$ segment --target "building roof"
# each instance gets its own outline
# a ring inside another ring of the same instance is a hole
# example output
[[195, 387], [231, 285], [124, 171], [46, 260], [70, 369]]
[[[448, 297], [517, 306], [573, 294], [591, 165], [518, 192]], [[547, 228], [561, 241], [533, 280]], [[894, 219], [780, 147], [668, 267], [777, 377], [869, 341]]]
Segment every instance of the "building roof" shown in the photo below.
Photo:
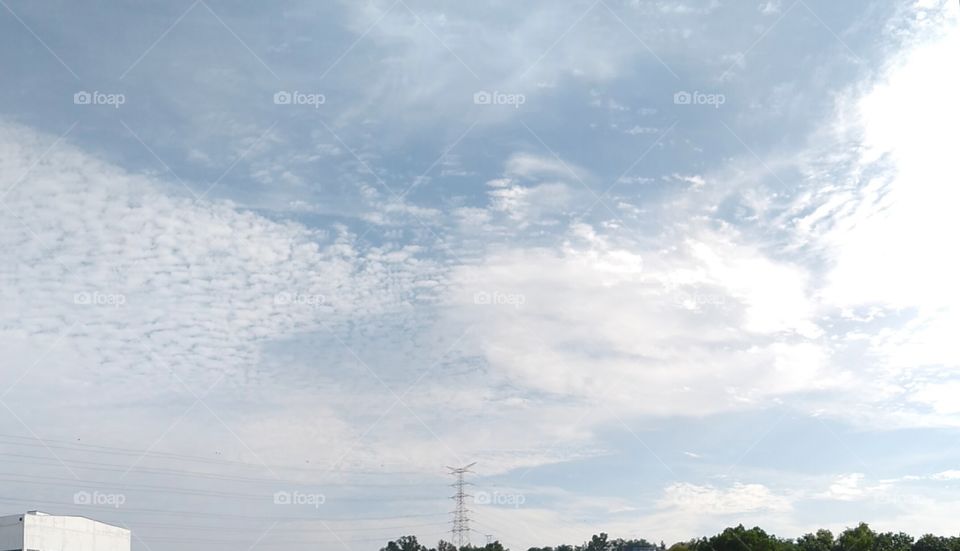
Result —
[[65, 518], [78, 518], [105, 525], [122, 530], [130, 531], [129, 529], [121, 526], [119, 526], [96, 519], [80, 515], [57, 515], [37, 510], [31, 510], [24, 513], [17, 513], [9, 515], [0, 516], [2, 518], [21, 517], [20, 520], [25, 516], [29, 515], [36, 516], [58, 517]]

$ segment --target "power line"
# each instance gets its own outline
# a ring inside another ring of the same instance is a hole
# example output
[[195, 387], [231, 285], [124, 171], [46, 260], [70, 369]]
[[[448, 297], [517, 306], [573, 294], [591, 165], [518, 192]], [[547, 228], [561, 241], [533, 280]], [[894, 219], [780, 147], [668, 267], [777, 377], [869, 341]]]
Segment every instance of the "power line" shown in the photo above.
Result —
[[334, 475], [339, 474], [382, 476], [394, 475], [417, 476], [423, 476], [428, 473], [413, 471], [381, 471], [361, 470], [327, 469], [320, 467], [287, 466], [249, 462], [222, 458], [214, 458], [169, 452], [136, 449], [81, 443], [52, 439], [0, 434], [0, 440], [5, 440], [4, 445], [25, 446], [74, 451], [84, 453], [103, 453], [117, 456], [148, 457], [218, 465], [233, 465], [260, 469], [285, 470], [311, 472]]
[[[61, 461], [55, 458], [25, 454], [4, 453], [0, 451], [0, 456], [27, 459], [32, 461], [19, 461], [0, 458], [0, 462], [36, 465], [38, 461], [47, 463], [53, 466], [61, 466], [66, 463], [75, 468], [97, 471], [126, 473], [131, 472], [169, 476], [178, 476], [216, 480], [271, 484], [281, 483], [302, 485], [308, 483], [303, 480], [255, 477], [236, 475], [230, 475], [214, 472], [193, 471], [180, 469], [173, 469], [136, 465], [132, 467], [114, 463], [105, 463], [97, 461], [87, 461], [65, 458]], [[433, 485], [428, 483], [378, 483], [362, 482], [360, 483], [321, 483], [312, 485], [355, 487], [359, 486], [390, 487], [412, 486], [423, 487]]]
[[[495, 534], [499, 531], [498, 530], [490, 526], [480, 522], [475, 519], [472, 519], [472, 523], [485, 529], [485, 530], [479, 530], [474, 528], [470, 528], [471, 531], [484, 536], [487, 540], [487, 544], [491, 543], [491, 539], [497, 542]], [[489, 530], [489, 532], [485, 531], [486, 530]]]
[[466, 473], [471, 473], [470, 468], [476, 464], [475, 462], [465, 466], [457, 468], [451, 467], [447, 467], [451, 474], [456, 477], [456, 481], [452, 486], [456, 489], [456, 493], [451, 497], [456, 503], [453, 513], [453, 518], [451, 530], [451, 535], [452, 543], [459, 548], [470, 544], [469, 510], [466, 506], [466, 498], [471, 496], [465, 492], [465, 486], [471, 484], [464, 481], [464, 477]]
[[96, 511], [112, 515], [141, 514], [217, 518], [288, 522], [298, 521], [307, 522], [336, 522], [369, 521], [403, 519], [441, 516], [448, 513], [432, 513], [410, 514], [394, 516], [360, 517], [331, 517], [325, 518], [311, 517], [251, 515], [220, 513], [204, 511], [169, 510], [163, 509], [120, 507], [92, 505], [77, 506], [78, 504], [58, 501], [30, 500], [0, 497], [0, 502], [34, 505], [40, 504], [86, 511]]
[[[65, 484], [72, 489], [86, 489], [102, 491], [113, 488], [127, 492], [143, 492], [149, 494], [172, 494], [218, 498], [244, 499], [251, 500], [264, 500], [273, 498], [273, 493], [258, 494], [229, 492], [188, 488], [131, 484], [124, 483], [116, 486], [104, 481], [96, 481], [55, 477], [49, 477], [13, 474], [11, 478], [0, 477], [0, 481], [12, 484], [20, 484], [54, 486], [63, 488]], [[357, 496], [336, 496], [332, 498], [337, 502], [350, 501], [435, 501], [437, 496], [388, 496], [378, 495], [369, 497]], [[317, 487], [326, 486], [318, 483]]]
[[[133, 528], [148, 527], [164, 528], [179, 531], [211, 531], [225, 533], [237, 533], [248, 532], [261, 533], [265, 531], [266, 526], [260, 525], [229, 526], [217, 525], [198, 525], [142, 521], [129, 521], [128, 526]], [[432, 523], [422, 523], [397, 526], [389, 526], [334, 528], [323, 527], [313, 528], [302, 528], [276, 527], [273, 531], [279, 534], [296, 533], [303, 533], [307, 534], [314, 533], [328, 533], [332, 530], [337, 533], [344, 532], [397, 532], [409, 530], [414, 528], [446, 526], [447, 522], [436, 522]]]

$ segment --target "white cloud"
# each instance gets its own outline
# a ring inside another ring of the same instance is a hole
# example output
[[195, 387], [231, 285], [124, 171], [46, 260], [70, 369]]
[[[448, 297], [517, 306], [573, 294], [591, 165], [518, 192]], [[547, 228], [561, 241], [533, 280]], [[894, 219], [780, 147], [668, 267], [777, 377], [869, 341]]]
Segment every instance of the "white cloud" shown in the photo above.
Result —
[[943, 415], [955, 415], [960, 414], [960, 386], [960, 380], [954, 380], [920, 385], [917, 389], [910, 394], [910, 400], [928, 405], [937, 413]]
[[[960, 108], [954, 99], [960, 92], [960, 81], [955, 73], [942, 70], [960, 46], [957, 20], [938, 10], [900, 30], [901, 48], [873, 81], [856, 85], [837, 97], [836, 116], [827, 129], [813, 133], [808, 151], [767, 159], [760, 168], [779, 172], [798, 168], [809, 178], [809, 187], [794, 197], [782, 216], [777, 214], [783, 203], [776, 192], [744, 191], [758, 233], [773, 233], [769, 239], [776, 247], [795, 254], [811, 271], [793, 286], [802, 290], [793, 297], [781, 297], [775, 308], [763, 309], [764, 278], [735, 277], [757, 293], [756, 326], [789, 328], [810, 337], [829, 327], [845, 327], [847, 374], [859, 379], [864, 388], [873, 389], [856, 400], [857, 407], [831, 410], [836, 415], [867, 422], [906, 425], [954, 425], [960, 421], [950, 396], [956, 392], [955, 371], [959, 349], [953, 333], [960, 319], [960, 293], [955, 283], [960, 277], [960, 263], [951, 251], [950, 236], [960, 233], [953, 207], [959, 197], [953, 182], [960, 178], [945, 129], [960, 125]], [[850, 353], [863, 341], [868, 352]], [[780, 280], [791, 275], [767, 272], [770, 277]]]
[[[889, 310], [914, 310], [915, 317], [902, 325], [877, 333], [872, 341], [873, 348], [888, 366], [908, 373], [930, 367], [948, 377], [960, 352], [954, 334], [960, 315], [960, 293], [955, 281], [960, 280], [960, 260], [951, 252], [950, 238], [960, 232], [953, 206], [960, 198], [955, 183], [960, 177], [951, 140], [944, 130], [960, 124], [960, 107], [954, 99], [960, 94], [960, 77], [954, 72], [941, 70], [960, 47], [957, 20], [943, 17], [928, 28], [928, 37], [893, 62], [883, 80], [854, 104], [865, 141], [859, 171], [866, 171], [872, 166], [888, 166], [845, 211], [836, 216], [835, 229], [826, 235], [835, 264], [828, 275], [824, 298], [832, 303], [848, 307], [878, 305]], [[956, 416], [960, 411], [956, 406], [957, 381], [943, 380], [920, 384], [908, 392], [911, 403], [925, 404], [940, 417]]]
[[[758, 405], [776, 396], [841, 385], [842, 375], [826, 371], [830, 352], [820, 341], [804, 293], [804, 277], [801, 269], [772, 261], [750, 247], [735, 243], [735, 236], [704, 232], [696, 239], [665, 249], [640, 250], [597, 233], [593, 226], [574, 225], [562, 250], [507, 247], [491, 250], [480, 264], [456, 267], [451, 274], [450, 302], [463, 306], [455, 311], [460, 322], [477, 327], [474, 343], [494, 373], [535, 391], [601, 401], [623, 414], [699, 415]], [[471, 305], [477, 293], [524, 297], [518, 305]]]
[[[959, 172], [952, 161], [953, 147], [946, 129], [960, 123], [960, 106], [953, 100], [960, 91], [960, 78], [956, 73], [942, 70], [960, 46], [956, 21], [943, 20], [943, 26], [929, 31], [935, 37], [912, 47], [892, 61], [881, 81], [861, 96], [859, 92], [841, 103], [838, 132], [863, 134], [854, 175], [881, 172], [865, 181], [854, 197], [847, 190], [829, 194], [820, 209], [801, 223], [811, 225], [831, 211], [831, 229], [823, 238], [831, 250], [834, 265], [829, 272], [823, 295], [831, 303], [846, 306], [880, 304], [890, 308], [920, 307], [926, 309], [955, 305], [959, 295], [954, 284], [960, 272], [956, 257], [947, 253], [945, 238], [960, 231], [952, 206], [960, 197], [954, 182]], [[852, 117], [841, 114], [852, 111]]]
[[[322, 335], [335, 348], [328, 356], [348, 353], [333, 337], [346, 320], [372, 322], [409, 309], [413, 303], [428, 302], [437, 276], [431, 261], [419, 258], [416, 246], [360, 250], [341, 227], [333, 239], [297, 224], [274, 222], [223, 203], [197, 201], [168, 195], [166, 183], [125, 172], [62, 142], [43, 154], [53, 139], [17, 125], [0, 124], [0, 188], [8, 189], [0, 229], [4, 308], [0, 309], [0, 341], [8, 352], [4, 366], [6, 399], [29, 410], [53, 432], [64, 407], [71, 408], [70, 420], [96, 416], [106, 408], [123, 408], [132, 401], [147, 401], [138, 430], [126, 415], [112, 418], [113, 428], [147, 445], [198, 396], [216, 383], [245, 393], [251, 381], [261, 385], [256, 422], [247, 426], [249, 441], [290, 432], [280, 428], [277, 405], [324, 419], [325, 436], [343, 445], [350, 440], [351, 419], [336, 410], [336, 402], [307, 403], [293, 381], [264, 373], [263, 348], [309, 333]], [[222, 414], [234, 419], [245, 416], [234, 407]], [[217, 424], [203, 432], [222, 432]], [[340, 447], [323, 452], [333, 456]], [[383, 391], [374, 386], [373, 397]]]
[[778, 495], [762, 484], [744, 484], [738, 483], [726, 489], [687, 483], [676, 483], [668, 486], [659, 502], [660, 507], [679, 509], [689, 514], [698, 515], [727, 515], [762, 511], [773, 512], [789, 511], [792, 507], [791, 500], [786, 496]]
[[516, 153], [509, 158], [505, 164], [505, 174], [511, 177], [534, 180], [553, 179], [586, 178], [585, 170], [555, 158], [525, 153]]
[[774, 15], [779, 14], [782, 10], [782, 6], [780, 0], [769, 0], [764, 3], [760, 5], [760, 12], [764, 15]]
[[881, 483], [871, 486], [865, 486], [863, 483], [866, 476], [862, 473], [851, 473], [846, 475], [838, 476], [830, 485], [827, 491], [816, 496], [822, 498], [843, 501], [851, 501], [869, 498], [873, 498], [887, 490], [890, 484], [886, 483]]
[[556, 226], [562, 216], [587, 199], [589, 193], [584, 186], [591, 176], [582, 168], [562, 162], [558, 159], [525, 153], [516, 153], [506, 160], [502, 177], [488, 181], [490, 202], [489, 213], [502, 213], [520, 229], [539, 224]]
[[[424, 4], [391, 7], [392, 2], [345, 3], [352, 32], [366, 38], [357, 48], [361, 51], [369, 44], [390, 50], [389, 58], [353, 78], [363, 78], [370, 83], [359, 103], [351, 108], [348, 116], [365, 120], [374, 112], [397, 118], [422, 121], [457, 118], [488, 124], [512, 118], [554, 90], [558, 82], [580, 81], [588, 84], [603, 83], [617, 78], [634, 58], [651, 59], [649, 49], [670, 41], [657, 21], [674, 15], [667, 10], [644, 13], [616, 7], [616, 18], [601, 6], [578, 2], [525, 5], [499, 1], [487, 4], [483, 9], [465, 4], [443, 6], [442, 11]], [[477, 112], [471, 97], [479, 90], [525, 94], [527, 103], [518, 110], [481, 107]], [[617, 18], [623, 19], [630, 28], [626, 30]], [[644, 36], [642, 45], [635, 35]], [[716, 8], [712, 3], [705, 11]], [[337, 71], [348, 71], [343, 65]]]
[[928, 475], [908, 475], [901, 478], [904, 480], [911, 480], [909, 481], [920, 480], [947, 481], [960, 480], [960, 470], [951, 469]]
[[[349, 451], [350, 466], [389, 464], [433, 470], [439, 455], [452, 462], [463, 456], [482, 458], [489, 473], [594, 455], [589, 428], [577, 423], [584, 410], [561, 403], [532, 403], [524, 392], [497, 392], [498, 377], [482, 372], [449, 373], [442, 365], [454, 357], [470, 365], [458, 339], [469, 340], [469, 324], [432, 323], [430, 306], [449, 295], [446, 272], [418, 246], [361, 247], [344, 227], [334, 227], [334, 236], [293, 223], [275, 222], [224, 203], [195, 201], [168, 194], [169, 184], [119, 169], [62, 142], [40, 159], [53, 138], [16, 125], [0, 126], [0, 165], [5, 190], [22, 174], [29, 174], [5, 199], [11, 213], [0, 221], [0, 249], [4, 270], [0, 339], [9, 356], [4, 366], [5, 379], [15, 386], [7, 401], [54, 436], [72, 437], [71, 427], [84, 420], [144, 449], [162, 436], [167, 449], [191, 450], [196, 441], [252, 449], [272, 463], [285, 463], [297, 456], [328, 464]], [[631, 254], [613, 253], [579, 259], [582, 269], [597, 263], [613, 283], [642, 268]], [[419, 382], [403, 396], [410, 410], [400, 404], [367, 435], [364, 430], [414, 381]], [[102, 412], [127, 407], [131, 401], [147, 402], [134, 413], [102, 420]], [[198, 395], [230, 428], [201, 408], [179, 421]], [[75, 295], [123, 298], [123, 304], [75, 302]], [[463, 211], [464, 217], [483, 224], [482, 213]], [[301, 431], [316, 435], [315, 439], [293, 437]], [[203, 393], [216, 384], [212, 397]], [[253, 400], [242, 408], [235, 401]]]

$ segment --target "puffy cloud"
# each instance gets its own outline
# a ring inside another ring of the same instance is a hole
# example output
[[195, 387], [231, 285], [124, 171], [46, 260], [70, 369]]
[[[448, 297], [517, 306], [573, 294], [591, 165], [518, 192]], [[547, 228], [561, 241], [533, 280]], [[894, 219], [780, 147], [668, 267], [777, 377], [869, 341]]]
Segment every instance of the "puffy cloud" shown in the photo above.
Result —
[[[710, 185], [697, 187], [670, 205], [691, 217], [721, 218], [736, 227], [743, 239], [780, 260], [752, 270], [730, 253], [713, 255], [728, 265], [711, 258], [709, 249], [699, 257], [718, 266], [714, 277], [723, 278], [725, 269], [732, 270], [725, 281], [742, 304], [750, 306], [747, 327], [761, 331], [789, 331], [829, 345], [806, 356], [810, 360], [819, 357], [829, 373], [849, 389], [861, 388], [842, 404], [829, 398], [820, 403], [824, 412], [852, 422], [874, 426], [955, 426], [959, 421], [947, 398], [955, 378], [957, 346], [949, 328], [957, 325], [960, 301], [954, 281], [960, 273], [955, 256], [943, 253], [957, 221], [950, 211], [956, 193], [948, 182], [956, 179], [957, 171], [950, 161], [949, 142], [939, 133], [944, 121], [960, 121], [960, 111], [945, 97], [959, 93], [957, 76], [939, 70], [957, 47], [957, 23], [941, 8], [919, 5], [916, 20], [889, 26], [901, 48], [891, 53], [886, 65], [869, 79], [837, 93], [833, 119], [812, 131], [807, 145], [787, 151], [766, 152], [759, 161], [755, 149], [745, 153], [743, 160], [727, 163], [703, 176]], [[784, 261], [802, 268], [791, 272], [783, 269]], [[928, 102], [920, 99], [931, 94], [940, 99]]]
[[850, 501], [863, 499], [873, 497], [883, 492], [889, 487], [889, 483], [882, 483], [872, 486], [864, 486], [863, 482], [866, 476], [862, 473], [850, 473], [850, 474], [839, 476], [830, 485], [827, 491], [817, 496], [822, 498], [843, 501]]
[[615, 242], [583, 224], [574, 226], [562, 250], [504, 247], [490, 251], [480, 264], [456, 267], [450, 274], [450, 301], [461, 305], [454, 315], [477, 328], [473, 343], [495, 372], [534, 391], [604, 401], [620, 412], [674, 415], [713, 413], [763, 403], [776, 396], [840, 385], [842, 376], [828, 372], [829, 348], [821, 343], [805, 293], [803, 269], [769, 260], [760, 252], [735, 242], [733, 236], [707, 232], [669, 250], [645, 249]]
[[689, 514], [712, 515], [728, 515], [761, 511], [776, 512], [783, 512], [791, 509], [791, 499], [782, 495], [778, 495], [762, 484], [744, 484], [738, 483], [726, 489], [720, 489], [713, 486], [704, 486], [687, 483], [676, 483], [667, 487], [659, 503], [663, 507], [681, 509]]
[[593, 177], [583, 168], [563, 162], [559, 159], [526, 153], [515, 153], [506, 160], [502, 177], [488, 181], [490, 204], [487, 217], [495, 213], [503, 213], [511, 225], [519, 229], [546, 225], [555, 226], [566, 222], [572, 211], [592, 196], [586, 184]]
[[[136, 436], [158, 436], [169, 419], [148, 413], [155, 407], [179, 413], [214, 385], [233, 387], [241, 396], [260, 384], [258, 426], [268, 427], [280, 402], [301, 413], [309, 407], [295, 385], [297, 372], [268, 373], [263, 348], [297, 340], [298, 335], [318, 334], [331, 343], [333, 357], [349, 356], [347, 321], [375, 326], [391, 315], [403, 316], [414, 303], [429, 303], [437, 277], [433, 262], [419, 258], [416, 246], [360, 249], [342, 228], [332, 237], [297, 224], [272, 221], [225, 203], [197, 201], [175, 196], [163, 181], [128, 173], [62, 142], [47, 149], [54, 140], [15, 124], [0, 125], [0, 172], [6, 194], [0, 224], [0, 250], [4, 309], [0, 310], [0, 339], [9, 354], [5, 365], [7, 398], [42, 416], [44, 408], [62, 413], [66, 407], [92, 417], [102, 408], [119, 407], [144, 399], [151, 405], [140, 412], [154, 429]], [[335, 402], [313, 406], [312, 417], [325, 417], [327, 434], [347, 441], [346, 416], [334, 413]], [[256, 435], [280, 434], [275, 428]], [[125, 419], [115, 418], [118, 431]]]

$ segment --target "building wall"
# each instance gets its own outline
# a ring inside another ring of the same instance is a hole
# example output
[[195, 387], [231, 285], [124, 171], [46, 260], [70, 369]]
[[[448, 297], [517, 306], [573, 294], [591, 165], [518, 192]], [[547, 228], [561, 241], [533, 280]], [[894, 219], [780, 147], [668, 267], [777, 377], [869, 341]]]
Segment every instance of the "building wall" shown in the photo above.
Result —
[[4, 551], [21, 550], [23, 541], [23, 524], [21, 520], [23, 515], [0, 516], [0, 551]]
[[131, 551], [130, 531], [81, 517], [28, 514], [24, 516], [24, 549], [43, 551]]

